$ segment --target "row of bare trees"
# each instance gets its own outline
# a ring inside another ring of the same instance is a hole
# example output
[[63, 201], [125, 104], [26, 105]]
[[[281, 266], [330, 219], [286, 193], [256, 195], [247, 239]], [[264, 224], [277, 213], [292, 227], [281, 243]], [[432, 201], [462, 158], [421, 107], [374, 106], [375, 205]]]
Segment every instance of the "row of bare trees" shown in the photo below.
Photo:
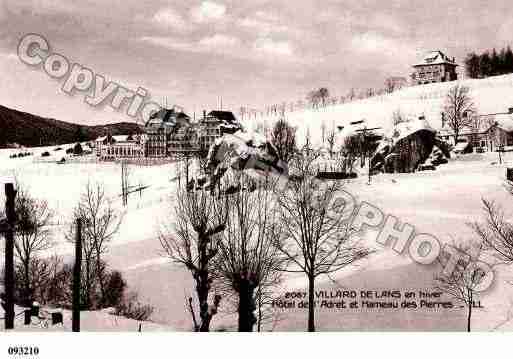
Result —
[[[54, 236], [56, 232], [52, 230], [54, 214], [46, 201], [33, 196], [27, 187], [18, 181], [15, 202], [16, 221], [14, 243], [15, 267], [15, 302], [22, 306], [31, 306], [34, 300], [44, 305], [50, 304], [68, 308], [71, 307], [72, 297], [73, 266], [58, 255], [50, 255], [56, 243]], [[112, 240], [118, 231], [122, 222], [123, 216], [108, 197], [102, 184], [88, 183], [73, 213], [64, 237], [74, 244], [77, 218], [81, 220], [82, 263], [80, 303], [81, 309], [92, 310], [120, 305], [125, 299], [126, 284], [120, 272], [109, 269], [105, 258]], [[137, 310], [143, 308], [147, 316], [152, 313], [146, 306], [140, 305]], [[127, 305], [133, 305], [133, 303], [123, 303]], [[122, 314], [127, 314], [126, 309]]]
[[338, 96], [332, 94], [327, 87], [323, 87], [312, 90], [307, 93], [305, 99], [300, 99], [296, 101], [285, 101], [281, 103], [269, 105], [262, 109], [257, 109], [246, 106], [240, 106], [238, 113], [242, 120], [256, 120], [260, 118], [272, 116], [278, 116], [282, 117], [291, 112], [300, 111], [307, 109], [312, 109], [317, 110], [329, 106], [353, 102], [354, 101], [389, 94], [402, 88], [408, 86], [406, 78], [390, 77], [385, 80], [383, 88], [366, 88], [362, 89], [350, 88], [346, 94]]
[[309, 296], [308, 331], [315, 331], [314, 293], [316, 280], [321, 276], [327, 276], [367, 256], [371, 252], [366, 248], [358, 245], [351, 233], [337, 199], [341, 186], [340, 182], [320, 183], [314, 176], [314, 163], [318, 155], [315, 151], [294, 155], [289, 163], [299, 173], [298, 180], [288, 182], [287, 188], [278, 188], [275, 177], [263, 176], [255, 190], [247, 190], [253, 180], [243, 172], [238, 175], [239, 186], [236, 192], [220, 196], [206, 191], [187, 191], [184, 187], [178, 188], [173, 216], [175, 221], [164, 226], [159, 236], [162, 247], [169, 258], [189, 270], [194, 280], [198, 305], [194, 307], [192, 297], [188, 298], [188, 307], [191, 313], [195, 331], [209, 331], [212, 318], [219, 311], [222, 299], [226, 306], [234, 304], [238, 318], [238, 331], [252, 331], [256, 323], [259, 331], [269, 318], [268, 308], [277, 286], [286, 272], [304, 273], [307, 282]]

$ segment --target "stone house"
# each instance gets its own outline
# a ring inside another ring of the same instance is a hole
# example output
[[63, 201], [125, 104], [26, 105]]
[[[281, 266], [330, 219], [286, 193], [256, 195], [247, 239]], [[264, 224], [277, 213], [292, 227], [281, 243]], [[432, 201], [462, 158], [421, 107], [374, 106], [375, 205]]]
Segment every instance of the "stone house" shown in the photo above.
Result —
[[419, 85], [432, 83], [453, 81], [457, 80], [457, 73], [456, 71], [457, 65], [454, 58], [450, 58], [440, 51], [439, 50], [433, 51], [425, 55], [417, 64], [413, 65], [414, 71], [411, 75], [412, 85]]

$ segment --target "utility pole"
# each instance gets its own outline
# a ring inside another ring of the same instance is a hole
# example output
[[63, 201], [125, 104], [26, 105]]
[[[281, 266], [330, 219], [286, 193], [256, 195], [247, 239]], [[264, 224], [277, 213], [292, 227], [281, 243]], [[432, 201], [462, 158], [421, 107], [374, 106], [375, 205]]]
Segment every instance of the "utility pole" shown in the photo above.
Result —
[[122, 196], [122, 200], [123, 206], [127, 206], [128, 198], [128, 178], [127, 167], [127, 163], [125, 160], [121, 160], [121, 178]]
[[6, 205], [5, 203], [7, 222], [7, 227], [5, 233], [5, 314], [5, 329], [14, 329], [14, 251], [14, 229], [16, 220], [15, 203], [16, 192], [12, 183], [7, 183], [5, 185]]
[[75, 263], [73, 271], [73, 283], [72, 306], [72, 332], [80, 332], [80, 309], [81, 275], [82, 249], [82, 240], [81, 236], [82, 224], [81, 218], [77, 218], [76, 223], [75, 251]]

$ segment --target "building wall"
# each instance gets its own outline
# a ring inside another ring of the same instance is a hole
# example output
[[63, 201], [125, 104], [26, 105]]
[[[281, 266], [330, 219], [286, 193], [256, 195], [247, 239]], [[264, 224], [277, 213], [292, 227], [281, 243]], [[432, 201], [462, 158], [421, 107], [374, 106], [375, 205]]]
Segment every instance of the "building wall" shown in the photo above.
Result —
[[144, 157], [144, 151], [143, 146], [135, 141], [129, 141], [125, 142], [119, 142], [111, 144], [106, 144], [101, 146], [100, 155], [100, 160], [113, 160], [121, 158], [140, 158]]
[[[479, 148], [486, 152], [489, 151], [495, 151], [502, 146], [513, 146], [513, 132], [508, 132], [498, 127], [493, 126], [488, 131], [480, 133], [464, 133], [460, 135], [458, 141], [465, 140], [470, 143], [474, 151]], [[440, 136], [443, 140], [453, 146], [455, 145], [454, 135], [449, 135]]]
[[144, 144], [144, 156], [153, 158], [158, 157], [164, 157], [168, 154], [166, 150], [167, 148], [166, 136], [165, 131], [161, 130], [155, 131], [148, 131], [146, 134], [146, 140]]
[[413, 83], [418, 85], [422, 84], [431, 83], [453, 81], [457, 79], [456, 68], [455, 66], [446, 64], [438, 64], [434, 65], [427, 65], [419, 66], [415, 67], [414, 73], [412, 75], [412, 79]]
[[488, 142], [488, 147], [487, 145], [489, 151], [495, 151], [503, 146], [513, 146], [513, 132], [508, 132], [498, 127], [493, 127], [486, 133]]
[[144, 157], [163, 157], [185, 155], [194, 152], [208, 151], [213, 143], [223, 135], [223, 122], [213, 116], [204, 115], [199, 123], [185, 123], [178, 128], [172, 127], [147, 127], [146, 132], [147, 140], [146, 140]]
[[210, 117], [205, 117], [200, 123], [200, 127], [198, 136], [199, 138], [199, 142], [200, 146], [203, 151], [209, 151], [210, 147], [216, 140], [222, 136], [222, 132], [220, 127], [221, 123], [218, 119]]

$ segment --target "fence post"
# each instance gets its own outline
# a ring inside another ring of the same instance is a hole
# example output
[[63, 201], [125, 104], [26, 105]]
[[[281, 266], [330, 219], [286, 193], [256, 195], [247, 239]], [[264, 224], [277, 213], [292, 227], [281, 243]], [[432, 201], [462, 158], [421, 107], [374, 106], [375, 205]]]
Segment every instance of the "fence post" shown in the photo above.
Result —
[[73, 283], [72, 306], [72, 332], [80, 332], [80, 301], [81, 297], [80, 293], [81, 289], [81, 273], [82, 251], [82, 237], [81, 239], [82, 222], [80, 218], [77, 218], [76, 223], [75, 253], [75, 262], [73, 274]]
[[5, 184], [6, 206], [7, 226], [5, 234], [5, 312], [5, 329], [14, 329], [14, 280], [15, 282], [14, 273], [14, 228], [16, 220], [15, 203], [16, 192], [12, 183]]

